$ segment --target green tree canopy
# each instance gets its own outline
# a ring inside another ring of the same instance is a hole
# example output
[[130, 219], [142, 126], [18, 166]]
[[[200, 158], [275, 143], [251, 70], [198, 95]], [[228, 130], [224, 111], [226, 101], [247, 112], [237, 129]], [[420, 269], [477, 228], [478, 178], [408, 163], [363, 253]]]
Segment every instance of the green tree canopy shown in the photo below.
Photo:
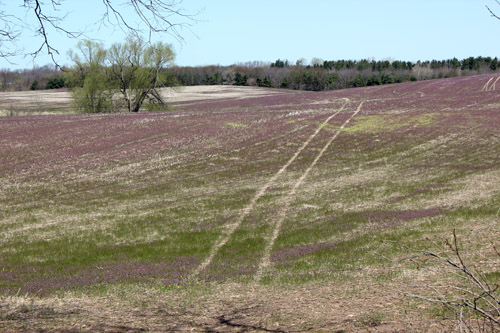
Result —
[[70, 58], [75, 62], [75, 67], [68, 80], [73, 87], [73, 96], [76, 107], [82, 111], [91, 113], [106, 112], [112, 110], [113, 106], [112, 101], [113, 91], [108, 83], [105, 66], [106, 62], [106, 51], [101, 44], [89, 40], [79, 42], [77, 46], [78, 52], [69, 51]]
[[111, 87], [117, 88], [120, 92], [125, 100], [128, 111], [133, 112], [138, 112], [144, 101], [148, 99], [153, 103], [162, 105], [165, 103], [157, 89], [167, 83], [162, 78], [162, 70], [167, 67], [173, 64], [175, 56], [170, 45], [160, 42], [152, 44], [147, 43], [137, 36], [130, 36], [125, 43], [114, 43], [108, 51], [107, 58], [109, 65], [108, 76], [111, 82]]
[[[68, 79], [68, 85], [73, 86], [73, 94], [77, 107], [86, 112], [105, 112], [114, 109], [120, 109], [123, 104], [129, 112], [138, 112], [143, 104], [147, 100], [156, 105], [165, 105], [158, 89], [170, 82], [168, 77], [164, 75], [163, 69], [173, 64], [175, 56], [170, 45], [160, 42], [152, 44], [146, 42], [136, 35], [129, 37], [125, 43], [115, 43], [107, 51], [102, 45], [92, 41], [85, 41], [78, 44], [78, 53], [70, 52], [70, 56], [75, 63], [74, 68]], [[122, 97], [117, 99], [117, 95]]]

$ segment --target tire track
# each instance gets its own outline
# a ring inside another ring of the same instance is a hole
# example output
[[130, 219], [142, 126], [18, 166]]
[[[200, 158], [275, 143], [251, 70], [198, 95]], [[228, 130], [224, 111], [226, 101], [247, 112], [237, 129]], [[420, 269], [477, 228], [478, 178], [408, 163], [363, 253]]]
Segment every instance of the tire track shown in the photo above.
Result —
[[275, 242], [280, 232], [281, 227], [287, 215], [288, 210], [298, 189], [302, 184], [310, 172], [315, 166], [324, 153], [330, 146], [340, 133], [350, 121], [354, 117], [360, 112], [364, 102], [361, 102], [356, 110], [341, 126], [325, 145], [308, 168], [302, 175], [294, 185], [292, 189], [284, 199], [283, 203], [279, 206], [283, 207], [280, 212], [274, 228], [273, 233], [264, 251], [263, 257], [254, 278], [256, 282], [260, 281], [264, 272], [271, 264], [271, 252]]
[[[491, 82], [494, 78], [495, 77], [490, 78], [483, 87], [482, 86], [481, 92], [486, 91], [495, 91], [496, 89], [496, 83], [499, 81], [500, 77], [500, 76], [498, 77], [497, 77], [495, 81], [492, 84]], [[491, 83], [491, 85], [489, 84]]]
[[491, 87], [490, 91], [495, 91], [496, 89], [496, 84], [500, 78], [500, 75], [493, 83]]
[[273, 185], [277, 178], [284, 173], [287, 168], [292, 164], [299, 155], [319, 133], [323, 127], [327, 125], [330, 120], [341, 112], [349, 102], [349, 98], [343, 98], [344, 103], [341, 108], [328, 117], [323, 123], [319, 125], [315, 132], [310, 136], [281, 169], [268, 180], [264, 185], [256, 194], [245, 208], [243, 208], [236, 221], [228, 226], [226, 231], [221, 236], [211, 250], [207, 258], [193, 272], [189, 277], [189, 279], [194, 279], [204, 270], [209, 266], [220, 249], [225, 245], [242, 222], [250, 213], [253, 209], [256, 203], [265, 193], [269, 187]]
[[490, 78], [487, 82], [482, 88], [480, 91], [488, 91], [488, 89], [490, 82], [494, 79], [492, 78], [494, 77]]

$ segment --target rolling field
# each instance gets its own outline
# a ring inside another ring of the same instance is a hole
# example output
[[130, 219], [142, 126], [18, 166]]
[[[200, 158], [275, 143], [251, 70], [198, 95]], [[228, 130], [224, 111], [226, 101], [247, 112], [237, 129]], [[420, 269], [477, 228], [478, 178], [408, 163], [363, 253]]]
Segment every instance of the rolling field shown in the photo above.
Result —
[[[497, 212], [500, 207], [500, 85], [495, 75], [476, 76], [318, 93], [241, 87], [199, 87], [170, 92], [172, 111], [131, 114], [67, 114], [0, 117], [0, 330], [106, 330], [117, 331], [162, 330], [251, 331], [356, 330], [439, 329], [444, 314], [433, 305], [400, 296], [422, 285], [450, 278], [437, 265], [405, 260], [411, 249], [435, 249], [455, 230], [460, 240], [471, 242], [472, 258], [490, 254], [493, 245], [499, 245]], [[69, 104], [62, 94], [53, 96], [59, 114]], [[6, 96], [0, 94], [0, 105], [10, 105]], [[489, 268], [497, 275], [499, 267]]]

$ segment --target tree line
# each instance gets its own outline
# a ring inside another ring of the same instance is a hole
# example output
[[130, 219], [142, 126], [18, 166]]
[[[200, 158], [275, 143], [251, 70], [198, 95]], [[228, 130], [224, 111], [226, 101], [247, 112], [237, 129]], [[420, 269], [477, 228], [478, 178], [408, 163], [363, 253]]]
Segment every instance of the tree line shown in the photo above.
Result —
[[305, 65], [305, 59], [300, 59], [293, 65], [287, 60], [278, 59], [274, 62], [265, 64], [260, 63], [255, 67], [255, 62], [230, 66], [176, 67], [169, 69], [169, 73], [176, 78], [180, 85], [190, 86], [195, 85], [239, 85], [280, 88], [319, 91], [378, 85], [461, 76], [497, 72], [500, 66], [499, 58], [483, 57], [471, 57], [460, 60], [456, 58], [445, 60], [420, 61], [414, 62], [394, 60], [337, 60], [333, 61], [313, 59], [309, 65]]
[[6, 92], [7, 91], [22, 91], [31, 90], [52, 89], [63, 88], [66, 86], [64, 73], [56, 69], [55, 65], [47, 65], [39, 67], [37, 66], [30, 69], [25, 69], [13, 70], [6, 68], [0, 69], [0, 91]]
[[[256, 62], [244, 63], [228, 66], [173, 67], [173, 54], [168, 46], [162, 44], [163, 54], [168, 57], [167, 63], [161, 64], [160, 69], [149, 59], [149, 71], [159, 71], [154, 84], [155, 88], [174, 85], [188, 86], [201, 85], [222, 85], [253, 86], [317, 91], [369, 86], [479, 74], [499, 72], [500, 66], [499, 58], [483, 57], [471, 57], [460, 60], [456, 58], [445, 60], [419, 61], [415, 62], [392, 60], [337, 60], [333, 61], [314, 59], [307, 66], [304, 59], [298, 60], [295, 64], [279, 59], [272, 63]], [[122, 95], [126, 96], [123, 81], [121, 89], [119, 81], [123, 73], [116, 72], [119, 67], [123, 68], [124, 51], [128, 48], [121, 44], [115, 44], [108, 50], [103, 50], [101, 45], [91, 45], [86, 42], [81, 42], [77, 51], [70, 54], [75, 65], [59, 69], [52, 65], [19, 70], [0, 69], [0, 91], [11, 91], [68, 88], [74, 91], [84, 87], [86, 75], [88, 89], [92, 75], [97, 76], [94, 81], [100, 85], [95, 91], [108, 92], [109, 88], [118, 89]], [[125, 100], [128, 110], [137, 109], [137, 105], [142, 105], [141, 96], [137, 101]], [[160, 101], [149, 92], [146, 98], [151, 102]], [[140, 41], [129, 41], [128, 51], [134, 53], [129, 45]], [[96, 70], [96, 66], [100, 68], [96, 73], [89, 70]], [[114, 73], [114, 81], [108, 78]], [[99, 64], [90, 64], [96, 60]]]

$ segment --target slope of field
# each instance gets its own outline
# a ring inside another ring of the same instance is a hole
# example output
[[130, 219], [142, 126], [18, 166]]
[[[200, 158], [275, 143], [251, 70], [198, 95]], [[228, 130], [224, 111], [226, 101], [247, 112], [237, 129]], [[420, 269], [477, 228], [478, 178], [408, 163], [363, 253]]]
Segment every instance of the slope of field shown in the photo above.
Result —
[[179, 330], [190, 329], [220, 331], [266, 330], [271, 331], [358, 329], [376, 326], [380, 330], [410, 329], [437, 329], [443, 314], [430, 305], [406, 299], [398, 293], [420, 283], [430, 283], [443, 278], [443, 271], [396, 259], [408, 256], [408, 248], [432, 248], [455, 229], [463, 240], [475, 236], [478, 255], [499, 242], [495, 215], [500, 206], [500, 91], [496, 90], [497, 77], [486, 75], [319, 93], [231, 87], [207, 87], [168, 93], [174, 106], [173, 111], [132, 114], [66, 114], [0, 118], [0, 329], [151, 330]]
[[[67, 114], [75, 113], [75, 109], [72, 105], [71, 93], [66, 89], [58, 89], [56, 90], [30, 91], [0, 92], [0, 116], [50, 115]], [[243, 99], [261, 96], [266, 96], [279, 94], [279, 92], [267, 89], [254, 88], [231, 86], [226, 87], [214, 86], [190, 86], [188, 87], [162, 88], [160, 90], [165, 100], [171, 103], [188, 103], [192, 101], [201, 101], [221, 99]]]

